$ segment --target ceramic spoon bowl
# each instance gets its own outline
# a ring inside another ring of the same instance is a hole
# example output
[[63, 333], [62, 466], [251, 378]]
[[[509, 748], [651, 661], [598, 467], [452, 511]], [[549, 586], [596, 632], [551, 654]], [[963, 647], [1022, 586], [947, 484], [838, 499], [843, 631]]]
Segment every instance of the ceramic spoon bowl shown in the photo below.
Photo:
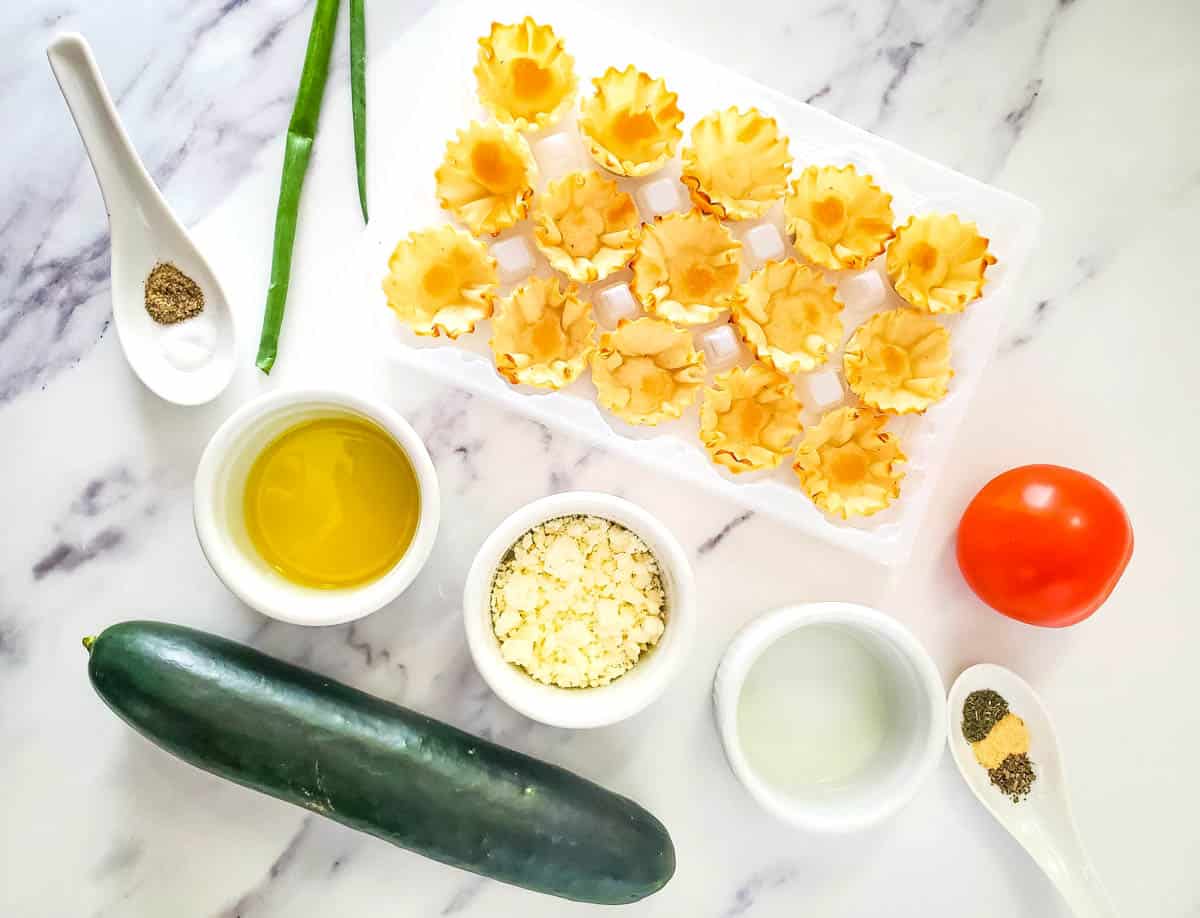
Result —
[[[81, 35], [70, 33], [56, 36], [46, 52], [89, 156], [108, 211], [111, 241], [111, 290], [114, 324], [129, 364], [145, 385], [163, 399], [182, 405], [202, 404], [218, 396], [232, 377], [236, 347], [231, 310], [217, 278], [148, 175], [122, 125], [87, 42]], [[151, 270], [159, 262], [171, 263], [193, 279], [205, 294], [204, 310], [196, 317], [171, 325], [156, 324], [145, 308], [144, 282]]]
[[[1038, 695], [1025, 681], [1006, 668], [992, 664], [979, 664], [964, 671], [953, 684], [948, 697], [948, 735], [952, 754], [961, 774], [978, 799], [1027, 851], [1052, 880], [1075, 914], [1081, 918], [1116, 918], [1117, 913], [1085, 853], [1070, 807], [1063, 764], [1052, 722]], [[971, 691], [993, 689], [1007, 701], [1011, 712], [1024, 719], [1030, 734], [1029, 757], [1034, 764], [1036, 779], [1027, 797], [1015, 804], [991, 783], [987, 771], [977, 762], [970, 744], [964, 738], [961, 725], [963, 705]]]

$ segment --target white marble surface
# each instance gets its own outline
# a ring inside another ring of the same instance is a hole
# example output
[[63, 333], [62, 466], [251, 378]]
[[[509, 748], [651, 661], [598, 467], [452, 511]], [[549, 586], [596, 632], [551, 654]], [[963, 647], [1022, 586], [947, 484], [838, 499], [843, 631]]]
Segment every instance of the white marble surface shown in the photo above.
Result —
[[[914, 559], [895, 576], [482, 404], [414, 378], [387, 378], [366, 360], [328, 361], [329, 352], [370, 353], [338, 329], [338, 303], [310, 292], [294, 297], [281, 366], [268, 382], [250, 367], [261, 289], [243, 293], [244, 365], [224, 398], [200, 410], [162, 405], [128, 373], [108, 326], [107, 247], [102, 203], [41, 51], [55, 29], [78, 28], [90, 37], [135, 142], [186, 222], [211, 216], [245, 176], [253, 176], [238, 219], [269, 221], [280, 146], [305, 40], [310, 4], [286, 0], [87, 4], [38, 0], [1, 10], [5, 189], [0, 209], [0, 681], [0, 916], [45, 916], [560, 916], [600, 912], [480, 881], [199, 773], [132, 735], [90, 693], [79, 638], [123, 617], [158, 617], [219, 631], [571, 768], [644, 802], [671, 828], [680, 866], [667, 890], [623, 913], [646, 916], [1064, 916], [1051, 886], [977, 805], [947, 757], [919, 797], [888, 826], [852, 838], [814, 840], [780, 826], [758, 811], [724, 766], [708, 706], [709, 680], [724, 643], [754, 614], [791, 600], [841, 598], [876, 603], [902, 619], [929, 647], [947, 680], [979, 659], [1009, 664], [1036, 685], [1057, 718], [1081, 829], [1123, 915], [1180, 918], [1200, 916], [1197, 739], [1191, 659], [1200, 631], [1193, 574], [1200, 495], [1194, 474], [1197, 303], [1188, 263], [1200, 201], [1197, 47], [1200, 9], [1190, 0], [1141, 4], [1119, 0], [814, 3], [618, 0], [612, 11], [753, 77], [1042, 205], [1047, 221], [1022, 302], [971, 409]], [[316, 631], [269, 624], [228, 595], [206, 566], [190, 527], [190, 476], [204, 441], [228, 411], [258, 390], [320, 375], [349, 385], [383, 386], [426, 438], [444, 484], [444, 526], [430, 567], [401, 601], [355, 626]], [[703, 599], [700, 639], [687, 671], [657, 705], [620, 727], [575, 734], [532, 725], [492, 698], [471, 667], [458, 614], [461, 582], [474, 550], [494, 523], [525, 500], [573, 486], [616, 490], [663, 517], [691, 550]], [[997, 471], [1029, 460], [1073, 464], [1106, 480], [1127, 502], [1139, 538], [1135, 558], [1114, 597], [1093, 620], [1068, 631], [1036, 631], [993, 614], [970, 596], [952, 563], [953, 524], [971, 493]], [[351, 174], [327, 166], [333, 144], [349, 144], [349, 125], [325, 120], [306, 194], [299, 276], [338, 251], [359, 227]], [[421, 15], [425, 4], [368, 3], [373, 46]], [[329, 95], [347, 92], [342, 48]], [[243, 252], [264, 280], [267, 252]]]

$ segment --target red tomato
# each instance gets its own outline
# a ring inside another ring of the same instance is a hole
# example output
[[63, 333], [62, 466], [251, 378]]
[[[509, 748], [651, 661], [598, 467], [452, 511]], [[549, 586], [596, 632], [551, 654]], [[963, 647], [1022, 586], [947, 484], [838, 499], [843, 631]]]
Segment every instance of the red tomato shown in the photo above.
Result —
[[1035, 625], [1058, 627], [1074, 624], [1088, 617], [1108, 598], [1128, 564], [1134, 547], [1131, 523], [1119, 499], [1103, 484], [1078, 470], [1050, 465], [1028, 465], [1005, 472], [987, 484], [968, 505], [958, 528], [957, 560], [967, 583], [984, 602], [1011, 618]]

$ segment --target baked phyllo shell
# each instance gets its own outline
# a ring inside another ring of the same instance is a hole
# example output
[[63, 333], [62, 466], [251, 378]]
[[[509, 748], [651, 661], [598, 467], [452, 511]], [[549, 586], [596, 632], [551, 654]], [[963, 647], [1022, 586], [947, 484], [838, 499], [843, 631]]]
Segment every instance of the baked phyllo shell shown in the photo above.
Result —
[[633, 257], [640, 235], [641, 222], [634, 200], [619, 188], [615, 182], [596, 172], [573, 172], [550, 183], [535, 200], [533, 214], [535, 244], [553, 267], [578, 283], [590, 283], [604, 278], [627, 265]]
[[484, 124], [473, 122], [448, 143], [444, 160], [436, 173], [436, 186], [439, 203], [463, 223], [474, 235], [495, 235], [526, 217], [532, 195], [536, 166], [527, 142], [515, 128], [497, 123]]
[[875, 314], [852, 333], [843, 355], [843, 366], [847, 384], [865, 404], [884, 412], [899, 414], [922, 412], [946, 395], [952, 376], [950, 334], [939, 322], [927, 314], [903, 307]]
[[980, 235], [974, 223], [961, 221], [957, 215], [930, 214], [911, 218], [898, 231], [888, 248], [887, 267], [889, 276], [898, 294], [917, 308], [936, 314], [959, 313], [981, 295], [985, 284], [985, 272], [997, 259], [988, 251], [989, 239]]
[[790, 258], [780, 262], [769, 262], [755, 271], [742, 286], [733, 307], [733, 318], [743, 338], [759, 358], [771, 364], [784, 373], [809, 372], [826, 361], [830, 352], [841, 343], [843, 327], [840, 315], [844, 305], [837, 298], [836, 289], [819, 271]]
[[473, 331], [477, 322], [491, 316], [497, 288], [497, 265], [483, 244], [462, 230], [445, 224], [412, 233], [397, 245], [388, 262], [388, 272], [382, 283], [388, 306], [418, 335], [435, 336], [443, 333], [452, 338]]
[[778, 200], [784, 196], [792, 162], [787, 138], [780, 134], [776, 120], [765, 116], [756, 109], [743, 112], [735, 107], [710, 114], [695, 124], [691, 132], [691, 142], [682, 152], [682, 181], [688, 188], [693, 202], [700, 211], [714, 214], [722, 219], [739, 220], [762, 216]]
[[478, 40], [480, 47], [475, 72], [479, 97], [483, 105], [494, 117], [519, 129], [543, 128], [557, 120], [570, 103], [577, 85], [573, 60], [550, 26], [537, 24], [530, 16], [514, 24], [493, 23], [490, 34]]
[[880, 189], [871, 176], [859, 174], [853, 165], [840, 166], [808, 166], [792, 184], [784, 201], [786, 224], [798, 253], [813, 264], [832, 270], [861, 269], [882, 252], [893, 234], [892, 196]]
[[735, 368], [717, 375], [705, 390], [701, 411], [701, 439], [712, 460], [735, 474], [777, 467], [784, 459], [801, 428], [800, 418], [801, 406], [794, 396], [794, 387], [788, 378], [764, 363], [757, 362], [746, 368]]
[[633, 289], [649, 314], [685, 325], [705, 324], [716, 320], [731, 306], [737, 295], [741, 246], [716, 217], [692, 211], [685, 214], [668, 214], [645, 226], [633, 260]]
[[895, 437], [883, 429], [887, 417], [867, 407], [842, 407], [829, 412], [815, 425], [807, 429], [798, 448], [793, 467], [803, 489], [822, 511], [846, 519], [853, 516], [868, 516], [883, 510], [899, 497], [905, 457]]
[[595, 345], [595, 325], [589, 306], [578, 297], [576, 288], [570, 283], [564, 290], [557, 279], [533, 276], [501, 301], [492, 323], [491, 347], [498, 372], [512, 383], [555, 389], [562, 388], [577, 379], [584, 369]]
[[668, 90], [663, 80], [653, 78], [630, 65], [622, 71], [612, 68], [593, 80], [595, 92], [582, 102], [579, 126], [591, 156], [604, 168], [621, 176], [644, 176], [661, 168], [674, 154], [682, 135], [679, 125], [684, 116], [677, 106], [677, 95]]
[[680, 417], [687, 406], [693, 402], [704, 382], [704, 356], [695, 350], [690, 332], [662, 319], [645, 317], [630, 321], [622, 321], [615, 330], [602, 335], [591, 361], [593, 379], [601, 406], [629, 424], [654, 425], [665, 419]]

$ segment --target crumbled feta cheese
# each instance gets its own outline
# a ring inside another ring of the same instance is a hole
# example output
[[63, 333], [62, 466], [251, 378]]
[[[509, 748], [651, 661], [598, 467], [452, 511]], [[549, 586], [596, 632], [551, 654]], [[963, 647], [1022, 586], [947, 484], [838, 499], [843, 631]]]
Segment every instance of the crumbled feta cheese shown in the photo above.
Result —
[[631, 669], [645, 651], [657, 643], [665, 629], [665, 593], [658, 561], [641, 538], [619, 524], [593, 516], [574, 516], [547, 520], [518, 539], [496, 572], [491, 591], [492, 623], [505, 660], [520, 667], [540, 682], [566, 688], [603, 686]]

